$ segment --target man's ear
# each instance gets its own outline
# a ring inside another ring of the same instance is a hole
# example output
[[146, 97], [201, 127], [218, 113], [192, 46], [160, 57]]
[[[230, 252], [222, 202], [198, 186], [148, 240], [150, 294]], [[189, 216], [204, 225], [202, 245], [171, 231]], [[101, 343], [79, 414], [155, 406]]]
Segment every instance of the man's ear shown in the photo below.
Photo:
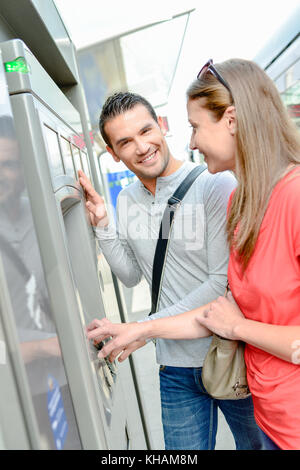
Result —
[[163, 135], [166, 136], [167, 132], [167, 131], [164, 124], [163, 118], [160, 116], [157, 117], [158, 121], [158, 124], [161, 130]]
[[120, 161], [119, 157], [115, 154], [112, 148], [107, 145], [106, 148], [107, 152], [111, 154], [113, 158], [116, 162], [120, 162]]
[[236, 114], [236, 110], [235, 106], [230, 106], [225, 110], [224, 117], [225, 117], [228, 128], [232, 136], [233, 136], [236, 134], [237, 126]]

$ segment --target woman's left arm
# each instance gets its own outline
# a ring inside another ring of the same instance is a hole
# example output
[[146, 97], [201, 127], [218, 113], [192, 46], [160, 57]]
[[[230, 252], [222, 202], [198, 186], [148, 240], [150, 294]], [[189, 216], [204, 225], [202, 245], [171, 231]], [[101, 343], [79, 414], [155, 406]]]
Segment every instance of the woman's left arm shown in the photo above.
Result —
[[215, 301], [211, 302], [210, 307], [197, 315], [197, 321], [203, 326], [217, 334], [228, 339], [240, 340], [265, 351], [286, 361], [296, 364], [300, 364], [300, 326], [285, 326], [268, 324], [246, 319], [235, 302], [230, 292], [228, 298], [220, 297]]

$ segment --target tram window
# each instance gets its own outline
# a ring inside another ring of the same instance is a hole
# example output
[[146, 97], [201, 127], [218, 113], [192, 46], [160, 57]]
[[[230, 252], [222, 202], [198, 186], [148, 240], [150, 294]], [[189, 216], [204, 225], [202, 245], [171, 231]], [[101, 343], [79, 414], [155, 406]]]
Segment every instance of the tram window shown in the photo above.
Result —
[[76, 179], [78, 174], [79, 173], [77, 173], [79, 169], [82, 169], [80, 154], [79, 148], [73, 145], [72, 146], [72, 150], [74, 163], [76, 171]]
[[55, 177], [56, 176], [64, 174], [64, 169], [63, 164], [61, 158], [60, 150], [58, 140], [58, 136], [56, 132], [48, 127], [44, 126], [47, 144], [48, 150], [48, 158], [50, 166], [51, 175]]
[[89, 165], [87, 154], [85, 152], [81, 151], [81, 156], [83, 168], [84, 173], [91, 179]]
[[70, 176], [75, 179], [75, 172], [72, 158], [72, 154], [70, 144], [70, 142], [65, 139], [66, 138], [61, 137], [61, 142], [63, 157], [66, 174]]
[[296, 63], [294, 65], [294, 76], [295, 80], [299, 81], [300, 79], [300, 59], [298, 59]]
[[280, 93], [284, 93], [284, 92], [286, 88], [285, 77], [284, 73], [283, 72], [275, 81], [275, 83], [279, 92]]

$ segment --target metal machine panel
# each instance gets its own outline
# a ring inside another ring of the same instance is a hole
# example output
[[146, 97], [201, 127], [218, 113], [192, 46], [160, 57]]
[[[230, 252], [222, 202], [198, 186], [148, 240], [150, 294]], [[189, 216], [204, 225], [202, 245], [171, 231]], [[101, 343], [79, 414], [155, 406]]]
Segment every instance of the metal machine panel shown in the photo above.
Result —
[[8, 81], [9, 93], [14, 94], [27, 92], [31, 93], [35, 96], [54, 112], [63, 120], [70, 125], [77, 131], [81, 131], [81, 125], [79, 113], [74, 108], [62, 92], [57, 86], [24, 43], [19, 38], [1, 43], [1, 48], [5, 69], [7, 73]]
[[[8, 292], [8, 289], [2, 259], [0, 256], [0, 381], [1, 385], [0, 400], [0, 449], [4, 450], [15, 449], [20, 449], [25, 450], [30, 449], [30, 442], [22, 409], [22, 404], [18, 392], [18, 387], [16, 383], [14, 371], [11, 359], [10, 345], [4, 327], [4, 321], [7, 328], [10, 320], [13, 318], [12, 308]], [[16, 329], [10, 323], [10, 337], [14, 336], [14, 344], [18, 344]], [[21, 365], [21, 359], [19, 356], [18, 361]], [[35, 421], [35, 428], [37, 431], [37, 425]], [[6, 319], [3, 318], [6, 313]], [[27, 388], [27, 396], [29, 395]], [[18, 433], [15, 432], [18, 428]]]
[[[24, 426], [20, 421], [20, 437], [16, 436], [14, 419], [19, 422], [18, 410], [21, 405], [28, 433], [26, 439], [34, 449], [42, 449], [81, 448], [81, 444], [56, 330], [51, 309], [29, 200], [24, 179], [23, 167], [18, 146], [3, 69], [1, 62], [0, 67], [1, 97], [0, 102], [0, 279], [0, 312], [3, 325], [2, 351], [1, 384], [1, 422], [5, 423], [4, 438], [9, 448], [26, 448], [26, 444], [21, 442]], [[10, 377], [10, 358], [15, 381], [14, 383]], [[5, 415], [10, 410], [10, 421]]]
[[[85, 214], [83, 193], [76, 179], [76, 165], [90, 169], [84, 146], [80, 141], [79, 128], [73, 129], [74, 117], [76, 112], [69, 103], [69, 108], [73, 121], [67, 122], [66, 113], [60, 118], [56, 109], [51, 109], [52, 103], [56, 103], [54, 94], [60, 92], [44, 82], [41, 100], [37, 96], [37, 92], [28, 86], [28, 80], [15, 85], [18, 81], [13, 74], [7, 74], [11, 95], [11, 100], [24, 172], [38, 243], [40, 250], [54, 323], [58, 333], [60, 347], [66, 370], [82, 444], [85, 449], [125, 449], [129, 447], [130, 432], [127, 428], [124, 396], [116, 365], [98, 360], [93, 346], [87, 342], [84, 332], [85, 324], [96, 316], [101, 317], [105, 316], [104, 292], [97, 260], [95, 240]], [[8, 52], [14, 47], [26, 49], [23, 43], [12, 41], [3, 45], [5, 63], [9, 57]], [[55, 378], [51, 385], [54, 391], [60, 388]], [[49, 80], [44, 70], [40, 77], [41, 81]], [[138, 406], [134, 410], [138, 422], [140, 418]], [[40, 65], [32, 67], [37, 75], [40, 71]], [[145, 441], [140, 439], [142, 449]], [[49, 92], [51, 99], [46, 96]]]
[[[61, 225], [74, 283], [76, 288], [78, 302], [82, 312], [82, 320], [84, 325], [90, 322], [95, 317], [102, 318], [106, 316], [113, 321], [120, 322], [120, 318], [118, 306], [115, 296], [114, 287], [109, 267], [105, 261], [102, 254], [97, 252], [97, 247], [94, 236], [85, 212], [82, 190], [76, 181], [67, 175], [62, 175], [54, 179], [54, 191]], [[125, 373], [120, 374], [124, 377], [121, 381], [117, 365], [106, 360], [98, 360], [97, 355], [97, 350], [90, 344], [90, 356], [99, 387], [99, 405], [102, 410], [103, 422], [109, 449], [125, 449], [130, 445], [135, 445], [129, 442], [133, 432], [132, 427], [127, 429], [127, 413], [122, 382], [125, 378]], [[73, 161], [75, 167], [75, 146], [70, 143], [72, 139], [68, 134], [68, 128], [54, 116], [49, 116], [45, 107], [41, 103], [37, 103], [38, 111], [43, 130], [47, 132], [51, 129], [60, 142], [62, 139], [70, 144]], [[140, 434], [134, 433], [136, 442], [139, 442], [140, 448], [145, 446], [142, 427], [139, 421], [139, 411], [137, 405], [131, 409], [136, 414], [136, 428], [140, 429]], [[49, 153], [56, 153], [56, 146], [52, 147], [48, 146], [48, 161], [52, 161]], [[130, 375], [130, 369], [127, 369], [127, 375]], [[130, 382], [127, 377], [126, 383]]]

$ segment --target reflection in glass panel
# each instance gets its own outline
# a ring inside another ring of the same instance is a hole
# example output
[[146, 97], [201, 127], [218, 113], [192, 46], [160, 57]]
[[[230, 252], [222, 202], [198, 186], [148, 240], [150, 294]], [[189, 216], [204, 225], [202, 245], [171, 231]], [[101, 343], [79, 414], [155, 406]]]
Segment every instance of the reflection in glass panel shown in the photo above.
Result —
[[16, 141], [13, 137], [14, 133], [12, 118], [5, 116], [0, 116], [0, 168], [0, 253], [2, 258], [20, 344], [21, 353], [24, 363], [40, 433], [41, 446], [46, 449], [81, 449], [81, 444], [69, 388], [62, 359], [60, 345], [48, 295], [29, 199], [26, 191], [22, 168]]
[[63, 165], [61, 158], [60, 150], [58, 142], [58, 137], [57, 133], [48, 127], [44, 126], [48, 150], [48, 156], [50, 167], [51, 175], [55, 177], [56, 176], [64, 174], [64, 170]]
[[73, 158], [75, 166], [76, 174], [76, 179], [78, 175], [78, 173], [77, 173], [79, 169], [82, 169], [81, 161], [80, 157], [80, 153], [79, 148], [73, 145], [72, 144], [72, 148]]
[[284, 102], [292, 119], [294, 120], [298, 128], [300, 129], [300, 69], [299, 64], [300, 66], [300, 60], [295, 64], [285, 73], [287, 86], [289, 85], [281, 95]]
[[61, 137], [61, 144], [65, 169], [66, 174], [70, 176], [75, 179], [75, 172], [73, 164], [70, 142], [65, 139], [66, 138]]
[[188, 18], [188, 15], [183, 15], [166, 22], [145, 28], [139, 31], [124, 36], [120, 39], [127, 84], [129, 90], [140, 94], [149, 100], [153, 106], [161, 105], [167, 101], [183, 39]]
[[285, 104], [287, 107], [289, 114], [296, 124], [300, 131], [300, 79], [299, 81], [289, 88], [282, 94], [283, 100]]
[[81, 152], [81, 156], [83, 168], [84, 173], [88, 176], [89, 179], [91, 179], [91, 176], [89, 166], [88, 158], [86, 153], [82, 151]]

